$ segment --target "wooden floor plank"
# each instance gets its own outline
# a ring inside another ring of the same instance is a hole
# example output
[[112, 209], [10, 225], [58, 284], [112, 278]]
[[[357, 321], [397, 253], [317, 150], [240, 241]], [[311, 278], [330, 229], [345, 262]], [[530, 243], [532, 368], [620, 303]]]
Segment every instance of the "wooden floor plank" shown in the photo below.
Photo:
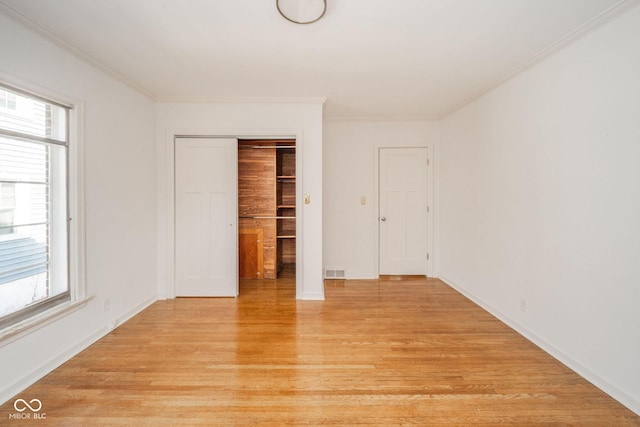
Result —
[[[294, 279], [242, 281], [239, 299], [193, 298], [159, 301], [15, 397], [26, 399], [41, 399], [47, 420], [37, 420], [38, 425], [108, 425], [121, 426], [170, 425], [513, 425], [640, 426], [640, 418], [439, 280], [414, 277], [400, 278], [393, 276], [379, 280], [326, 282], [326, 301], [296, 301]], [[0, 425], [17, 425], [20, 421], [6, 418], [13, 412], [14, 398], [0, 408]]]

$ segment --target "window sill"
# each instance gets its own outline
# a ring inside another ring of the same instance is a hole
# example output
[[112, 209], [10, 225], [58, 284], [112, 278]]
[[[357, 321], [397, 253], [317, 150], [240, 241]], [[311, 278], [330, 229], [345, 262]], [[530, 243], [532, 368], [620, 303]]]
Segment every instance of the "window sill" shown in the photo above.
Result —
[[0, 348], [45, 326], [54, 322], [65, 316], [70, 314], [86, 306], [87, 302], [93, 297], [89, 296], [78, 300], [61, 304], [37, 315], [11, 326], [6, 328], [0, 332]]

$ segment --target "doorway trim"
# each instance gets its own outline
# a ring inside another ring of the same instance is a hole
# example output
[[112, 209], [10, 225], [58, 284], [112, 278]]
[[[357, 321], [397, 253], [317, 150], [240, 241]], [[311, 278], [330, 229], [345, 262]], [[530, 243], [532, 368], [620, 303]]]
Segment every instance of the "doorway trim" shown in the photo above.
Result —
[[[247, 139], [296, 139], [296, 206], [302, 206], [303, 200], [303, 146], [303, 133], [301, 129], [250, 131], [233, 129], [227, 130], [214, 129], [208, 130], [172, 129], [167, 131], [165, 140], [166, 158], [166, 185], [167, 247], [167, 298], [172, 299], [176, 298], [175, 260], [175, 139], [179, 137], [184, 138], [224, 138]], [[304, 291], [303, 279], [304, 275], [303, 243], [304, 239], [303, 226], [303, 209], [296, 213], [296, 299], [302, 299]]]
[[374, 205], [375, 219], [374, 246], [377, 250], [375, 258], [375, 270], [380, 276], [380, 226], [379, 222], [380, 210], [380, 155], [381, 149], [423, 148], [427, 149], [428, 162], [427, 169], [427, 198], [429, 207], [427, 217], [427, 238], [428, 258], [426, 262], [427, 277], [434, 277], [434, 218], [435, 214], [434, 201], [434, 192], [435, 188], [434, 181], [435, 177], [434, 170], [434, 156], [433, 147], [429, 145], [384, 145], [376, 144], [374, 147], [374, 184], [375, 206]]

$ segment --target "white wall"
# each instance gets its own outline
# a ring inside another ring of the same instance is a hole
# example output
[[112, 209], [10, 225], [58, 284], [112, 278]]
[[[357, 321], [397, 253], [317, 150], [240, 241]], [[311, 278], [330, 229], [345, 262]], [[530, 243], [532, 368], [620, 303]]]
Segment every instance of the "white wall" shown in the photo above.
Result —
[[[640, 8], [636, 8], [585, 37], [442, 121], [440, 184], [440, 277], [480, 303], [639, 414], [640, 411], [640, 198]], [[521, 302], [526, 303], [526, 312], [521, 309]]]
[[[349, 121], [327, 120], [324, 126], [323, 174], [324, 200], [324, 264], [327, 269], [345, 269], [347, 278], [355, 279], [378, 278], [378, 247], [377, 176], [376, 155], [378, 147], [430, 147], [431, 153], [435, 153], [439, 135], [439, 122], [403, 122]], [[362, 196], [366, 197], [366, 204], [361, 206], [360, 201]]]
[[[173, 191], [173, 135], [198, 135], [244, 137], [276, 136], [297, 136], [297, 154], [302, 163], [297, 172], [297, 184], [299, 189], [297, 214], [298, 220], [298, 249], [297, 256], [302, 258], [303, 269], [297, 270], [297, 297], [301, 299], [324, 299], [322, 271], [322, 117], [323, 99], [312, 99], [307, 102], [301, 100], [294, 102], [257, 102], [159, 103], [157, 109], [158, 218], [158, 274], [159, 278], [158, 289], [161, 298], [172, 297], [174, 292], [172, 242], [173, 207], [171, 202]], [[310, 205], [303, 204], [302, 196], [305, 192], [311, 195]]]
[[[113, 320], [122, 321], [156, 299], [155, 153], [154, 138], [154, 103], [47, 41], [0, 15], [0, 78], [7, 83], [19, 84], [65, 100], [82, 104], [84, 110], [81, 139], [84, 146], [84, 178], [86, 221], [86, 282], [88, 295], [93, 297], [85, 307], [23, 337], [0, 346], [0, 403], [5, 401], [106, 333], [108, 323]], [[103, 312], [103, 301], [110, 299], [110, 310]]]

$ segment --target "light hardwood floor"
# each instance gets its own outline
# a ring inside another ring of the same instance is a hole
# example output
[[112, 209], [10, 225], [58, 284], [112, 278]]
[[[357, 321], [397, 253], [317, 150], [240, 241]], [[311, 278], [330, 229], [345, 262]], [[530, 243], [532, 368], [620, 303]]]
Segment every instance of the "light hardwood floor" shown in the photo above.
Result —
[[[186, 298], [157, 302], [16, 397], [42, 400], [46, 421], [33, 421], [33, 425], [95, 426], [190, 425], [343, 425], [545, 425], [610, 426], [640, 425], [638, 417], [439, 280], [410, 277], [402, 280], [326, 281], [326, 301], [296, 301], [293, 279], [243, 281], [239, 299]], [[13, 411], [13, 399], [0, 408], [0, 425], [26, 425], [21, 421], [5, 418]]]

